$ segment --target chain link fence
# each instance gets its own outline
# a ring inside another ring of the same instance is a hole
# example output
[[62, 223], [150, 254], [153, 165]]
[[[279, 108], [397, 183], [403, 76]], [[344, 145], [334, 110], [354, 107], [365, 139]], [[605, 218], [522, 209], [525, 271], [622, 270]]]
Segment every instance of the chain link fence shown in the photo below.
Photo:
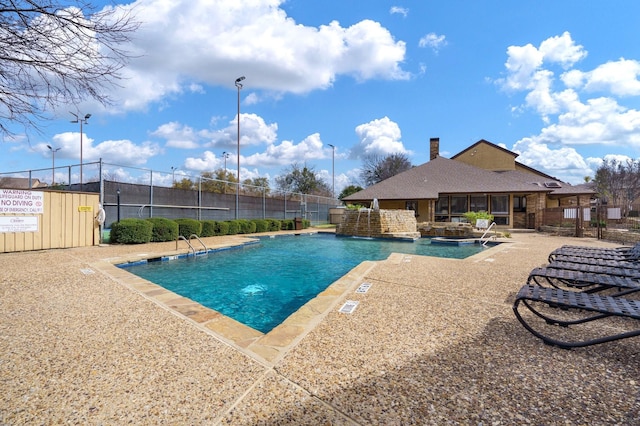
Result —
[[[0, 188], [78, 191], [99, 193], [101, 203], [106, 214], [105, 227], [118, 220], [133, 217], [137, 218], [164, 217], [171, 219], [182, 218], [191, 218], [199, 220], [264, 219], [292, 219], [299, 217], [309, 220], [314, 225], [330, 223], [330, 209], [342, 205], [338, 199], [301, 193], [277, 191], [267, 188], [208, 178], [173, 169], [167, 172], [120, 165], [100, 161], [82, 164], [82, 174], [78, 165], [72, 165], [22, 171], [0, 173]], [[191, 188], [183, 189], [179, 187], [186, 179], [192, 183]], [[84, 182], [79, 182], [81, 174]]]

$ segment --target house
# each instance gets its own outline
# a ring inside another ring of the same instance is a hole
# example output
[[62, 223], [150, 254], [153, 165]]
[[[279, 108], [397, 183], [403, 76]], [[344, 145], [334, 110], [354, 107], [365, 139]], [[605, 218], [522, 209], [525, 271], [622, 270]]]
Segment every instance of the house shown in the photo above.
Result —
[[0, 188], [9, 189], [36, 189], [45, 188], [49, 186], [47, 183], [43, 182], [36, 178], [0, 177]]
[[591, 185], [571, 185], [516, 161], [517, 154], [485, 140], [479, 141], [449, 159], [439, 156], [439, 138], [430, 138], [430, 161], [385, 180], [344, 198], [345, 203], [368, 205], [376, 198], [381, 209], [404, 209], [413, 210], [419, 222], [464, 222], [464, 213], [471, 211], [487, 211], [492, 214], [497, 225], [504, 225], [513, 228], [523, 228], [538, 229], [543, 225], [545, 209], [566, 206], [590, 206], [590, 200], [596, 195]]

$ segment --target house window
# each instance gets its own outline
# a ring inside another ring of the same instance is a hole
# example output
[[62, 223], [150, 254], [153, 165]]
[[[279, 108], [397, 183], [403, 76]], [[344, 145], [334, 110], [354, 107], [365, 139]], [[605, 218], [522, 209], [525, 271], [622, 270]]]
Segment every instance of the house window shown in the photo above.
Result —
[[476, 212], [483, 211], [488, 211], [488, 199], [486, 195], [482, 195], [484, 196], [470, 196], [470, 211]]
[[513, 201], [514, 205], [513, 210], [515, 212], [526, 212], [526, 197], [522, 196], [514, 196]]
[[439, 197], [436, 203], [436, 214], [439, 215], [448, 215], [449, 213], [449, 200], [448, 196], [442, 196], [440, 197]]
[[408, 210], [413, 210], [416, 217], [418, 216], [418, 202], [416, 201], [406, 201], [405, 209]]
[[462, 214], [468, 212], [468, 206], [467, 202], [468, 200], [466, 195], [462, 196], [451, 196], [451, 214]]
[[509, 214], [509, 195], [491, 195], [491, 214], [496, 215], [501, 215], [499, 214], [505, 215]]

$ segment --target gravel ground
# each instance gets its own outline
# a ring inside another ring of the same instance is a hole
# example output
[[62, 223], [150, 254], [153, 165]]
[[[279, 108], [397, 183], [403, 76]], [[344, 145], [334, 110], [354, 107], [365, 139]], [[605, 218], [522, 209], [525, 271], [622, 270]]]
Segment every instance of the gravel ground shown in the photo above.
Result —
[[[640, 337], [569, 351], [545, 345], [517, 323], [511, 308], [516, 293], [533, 267], [545, 265], [548, 252], [564, 244], [616, 246], [593, 240], [515, 233], [506, 243], [465, 260], [458, 260], [394, 254], [371, 269], [339, 299], [360, 301], [353, 314], [342, 314], [333, 306], [323, 320], [272, 364], [131, 289], [120, 280], [92, 269], [92, 263], [119, 256], [172, 252], [176, 243], [81, 248], [0, 255], [0, 424], [224, 424], [257, 425], [286, 424], [487, 424], [498, 425], [523, 424], [640, 424]], [[218, 237], [204, 240], [209, 247], [238, 243], [242, 238]], [[362, 281], [372, 284], [366, 295], [353, 292]], [[617, 328], [627, 324], [616, 321], [606, 327]]]

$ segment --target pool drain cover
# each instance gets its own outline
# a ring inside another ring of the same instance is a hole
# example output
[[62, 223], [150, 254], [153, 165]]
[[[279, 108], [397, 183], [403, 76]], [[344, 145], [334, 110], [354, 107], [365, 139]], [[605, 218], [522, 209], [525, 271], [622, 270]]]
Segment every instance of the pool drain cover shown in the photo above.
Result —
[[356, 290], [355, 292], [361, 294], [367, 293], [367, 292], [370, 288], [372, 284], [368, 283], [362, 283]]
[[342, 313], [350, 314], [354, 312], [359, 303], [358, 301], [349, 301], [348, 299], [340, 309], [339, 312]]

